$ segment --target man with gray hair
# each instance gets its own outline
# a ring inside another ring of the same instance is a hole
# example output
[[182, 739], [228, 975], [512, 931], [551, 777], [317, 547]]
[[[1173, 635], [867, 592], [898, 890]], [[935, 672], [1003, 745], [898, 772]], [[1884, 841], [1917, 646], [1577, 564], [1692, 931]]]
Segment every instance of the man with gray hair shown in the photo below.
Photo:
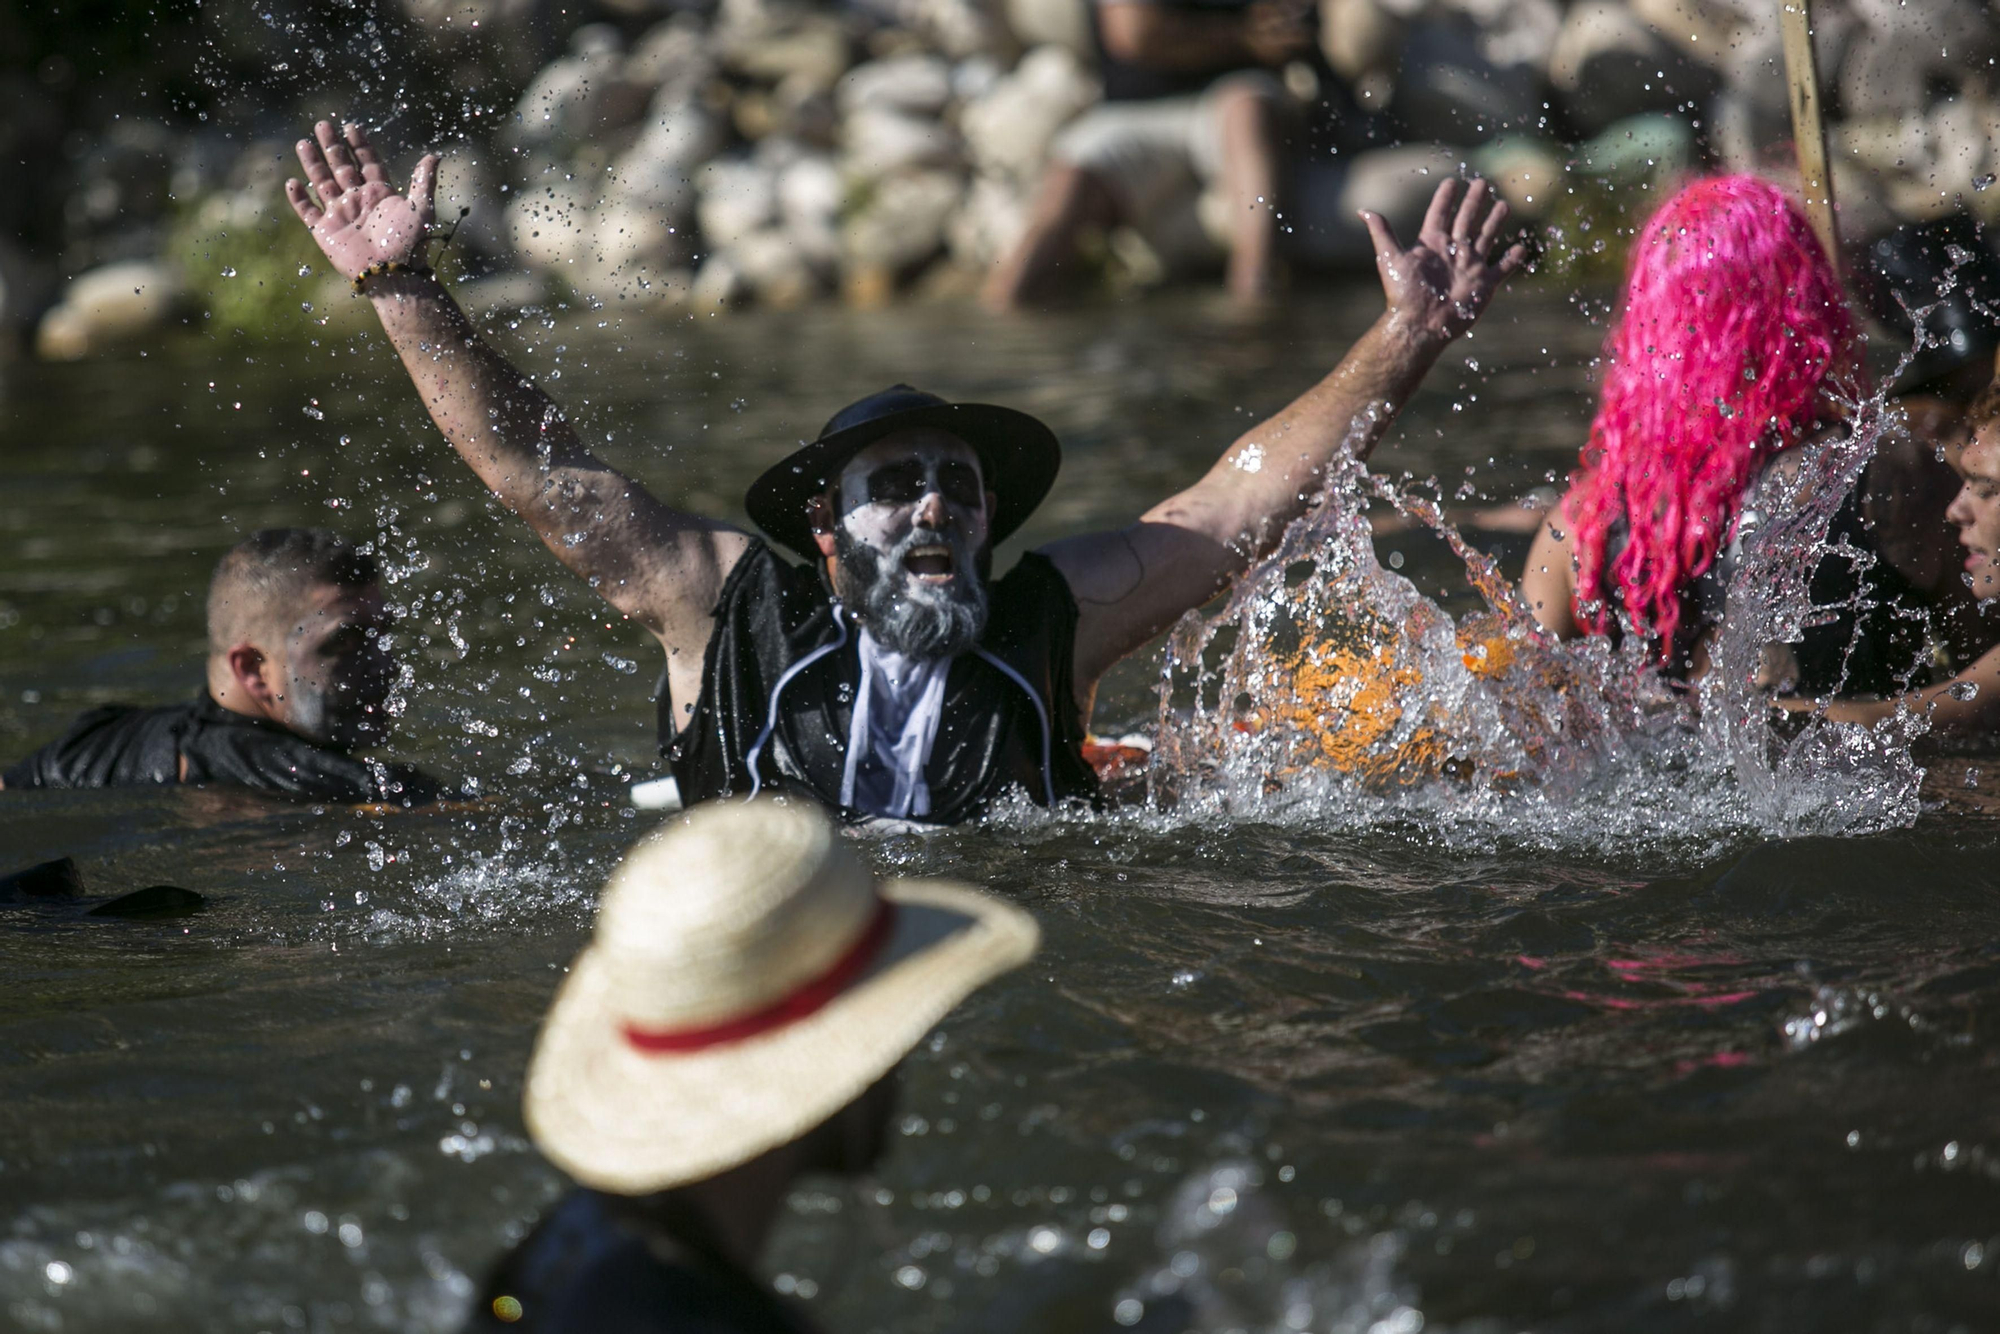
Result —
[[64, 734], [0, 775], [0, 788], [89, 787], [179, 783], [224, 783], [313, 800], [415, 804], [436, 800], [439, 784], [408, 767], [366, 762], [350, 753], [383, 741], [391, 725], [387, 703], [398, 673], [385, 641], [389, 625], [374, 560], [336, 533], [321, 529], [285, 528], [258, 531], [225, 554], [212, 577], [207, 605], [208, 648], [206, 688], [190, 702], [160, 707], [106, 706], [82, 714]]

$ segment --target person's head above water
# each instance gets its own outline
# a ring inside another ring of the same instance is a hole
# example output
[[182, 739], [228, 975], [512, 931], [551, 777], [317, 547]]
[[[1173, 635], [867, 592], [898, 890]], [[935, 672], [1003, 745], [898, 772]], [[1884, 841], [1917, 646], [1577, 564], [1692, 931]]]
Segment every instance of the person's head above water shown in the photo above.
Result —
[[[1575, 530], [1579, 619], [1604, 630], [1615, 594], [1635, 623], [1669, 646], [1681, 619], [1681, 595], [1728, 541], [1743, 497], [1768, 459], [1800, 442], [1832, 407], [1828, 391], [1858, 378], [1857, 326], [1838, 279], [1800, 207], [1778, 187], [1755, 177], [1736, 175], [1697, 180], [1670, 197], [1635, 235], [1621, 308], [1609, 338], [1601, 400], [1575, 481], [1571, 515]], [[1631, 525], [1623, 549], [1607, 561], [1607, 539], [1621, 520]]]
[[1060, 462], [1060, 447], [1046, 427], [1027, 414], [988, 405], [955, 404], [900, 384], [845, 407], [828, 422], [819, 437], [770, 469], [753, 485], [746, 504], [751, 515], [776, 541], [823, 562], [842, 605], [887, 649], [922, 658], [946, 657], [971, 647], [984, 628], [991, 545], [1014, 532], [1046, 495]]
[[212, 576], [207, 605], [209, 691], [218, 704], [235, 712], [268, 719], [307, 739], [343, 748], [371, 745], [388, 734], [390, 719], [385, 706], [397, 674], [383, 637], [389, 626], [375, 562], [340, 535], [323, 529], [285, 528], [258, 531], [225, 554]]
[[1032, 957], [1039, 929], [1021, 909], [961, 885], [938, 881], [877, 880], [827, 818], [810, 801], [766, 799], [702, 805], [633, 850], [606, 885], [592, 942], [573, 963], [538, 1037], [525, 1093], [526, 1122], [539, 1148], [584, 1185], [632, 1197], [685, 1187], [763, 1160], [773, 1168], [734, 1186], [771, 1189], [773, 1208], [799, 1171], [864, 1171], [878, 1154], [894, 1096], [887, 1077], [938, 1021], [976, 989]]

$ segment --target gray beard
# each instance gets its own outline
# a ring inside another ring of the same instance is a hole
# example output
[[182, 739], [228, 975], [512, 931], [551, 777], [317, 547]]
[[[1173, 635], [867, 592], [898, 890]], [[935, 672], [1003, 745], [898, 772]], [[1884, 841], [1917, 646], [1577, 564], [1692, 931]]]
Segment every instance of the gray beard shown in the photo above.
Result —
[[[937, 659], [955, 656], [976, 644], [985, 627], [989, 600], [980, 562], [960, 534], [916, 528], [886, 554], [852, 537], [843, 525], [835, 528], [836, 556], [835, 593], [883, 648], [912, 658]], [[921, 583], [904, 568], [903, 560], [915, 546], [942, 543], [951, 549], [955, 579], [941, 587]]]

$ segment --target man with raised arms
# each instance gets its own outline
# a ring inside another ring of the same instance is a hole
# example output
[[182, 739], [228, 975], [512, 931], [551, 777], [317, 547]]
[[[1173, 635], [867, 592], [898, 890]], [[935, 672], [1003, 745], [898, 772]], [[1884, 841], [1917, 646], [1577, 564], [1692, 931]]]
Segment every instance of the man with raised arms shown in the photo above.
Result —
[[361, 129], [323, 124], [297, 147], [309, 184], [287, 181], [288, 199], [334, 267], [369, 297], [438, 427], [483, 482], [611, 605], [654, 633], [667, 653], [660, 738], [687, 803], [781, 787], [807, 791], [849, 816], [958, 823], [1018, 786], [1039, 804], [1096, 797], [1096, 780], [1080, 751], [1097, 683], [1107, 669], [1211, 597], [1273, 545], [1317, 490], [1328, 461], [1345, 446], [1365, 457], [1445, 346], [1468, 328], [1525, 254], [1519, 245], [1497, 253], [1507, 211], [1482, 182], [1440, 184], [1415, 246], [1402, 248], [1381, 218], [1367, 214], [1387, 309], [1324, 380], [1235, 442], [1203, 478], [1121, 530], [1068, 537], [1027, 555], [1003, 578], [990, 578], [990, 548], [1018, 528], [1055, 482], [1060, 447], [1045, 425], [1010, 409], [950, 402], [900, 385], [843, 408], [817, 439], [776, 464], [751, 487], [745, 507], [766, 536], [677, 509], [587, 452], [554, 403], [487, 344], [423, 261], [439, 158], [424, 156], [399, 195]]

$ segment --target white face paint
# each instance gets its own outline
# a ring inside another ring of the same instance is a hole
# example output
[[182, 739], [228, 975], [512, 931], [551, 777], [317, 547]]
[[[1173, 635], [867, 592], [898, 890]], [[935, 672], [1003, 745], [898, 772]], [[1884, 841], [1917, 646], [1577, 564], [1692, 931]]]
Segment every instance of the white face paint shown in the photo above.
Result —
[[975, 551], [985, 544], [988, 520], [984, 478], [977, 453], [959, 438], [936, 430], [911, 430], [884, 437], [858, 453], [843, 469], [838, 482], [840, 522], [853, 539], [886, 554], [919, 525], [936, 529], [955, 528]]
[[950, 656], [975, 642], [984, 624], [986, 601], [979, 559], [988, 535], [990, 506], [977, 454], [958, 437], [923, 429], [886, 437], [859, 453], [840, 474], [835, 588], [844, 603], [870, 627], [878, 641], [900, 652], [921, 657]]

